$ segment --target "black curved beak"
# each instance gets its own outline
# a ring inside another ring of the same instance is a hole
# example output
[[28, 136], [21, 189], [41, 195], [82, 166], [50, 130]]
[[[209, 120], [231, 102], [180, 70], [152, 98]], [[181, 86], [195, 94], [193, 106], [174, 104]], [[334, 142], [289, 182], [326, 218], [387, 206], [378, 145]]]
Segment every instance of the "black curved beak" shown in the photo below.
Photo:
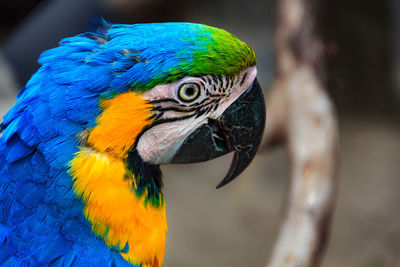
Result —
[[261, 89], [257, 80], [255, 79], [252, 85], [229, 107], [225, 111], [217, 120], [209, 120], [207, 124], [203, 125], [194, 131], [184, 142], [179, 149], [170, 163], [193, 163], [205, 161], [212, 159], [233, 151], [234, 154], [230, 168], [226, 176], [217, 186], [217, 189], [225, 185], [237, 177], [251, 162], [255, 156], [262, 139], [265, 123], [265, 107], [263, 94]]

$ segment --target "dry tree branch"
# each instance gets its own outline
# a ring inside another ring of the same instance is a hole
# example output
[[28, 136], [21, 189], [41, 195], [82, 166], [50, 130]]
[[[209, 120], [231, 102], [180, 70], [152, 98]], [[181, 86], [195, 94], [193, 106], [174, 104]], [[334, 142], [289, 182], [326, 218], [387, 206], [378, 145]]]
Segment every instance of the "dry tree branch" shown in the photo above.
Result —
[[326, 67], [324, 59], [324, 45], [317, 31], [317, 16], [320, 10], [316, 4], [321, 4], [325, 1], [311, 0], [279, 0], [279, 8], [276, 40], [277, 54], [277, 78], [270, 93], [267, 97], [267, 129], [263, 142], [264, 147], [275, 142], [284, 141], [287, 147], [291, 164], [289, 196], [287, 203], [286, 212], [270, 262], [268, 266], [272, 267], [291, 266], [319, 266], [326, 243], [332, 215], [337, 183], [338, 141], [337, 120], [333, 105], [326, 91]]

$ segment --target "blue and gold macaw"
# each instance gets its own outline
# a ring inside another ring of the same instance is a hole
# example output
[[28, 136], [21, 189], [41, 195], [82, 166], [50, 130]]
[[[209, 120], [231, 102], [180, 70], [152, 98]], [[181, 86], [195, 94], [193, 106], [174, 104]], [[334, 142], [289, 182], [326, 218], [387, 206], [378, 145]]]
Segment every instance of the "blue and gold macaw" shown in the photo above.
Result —
[[39, 59], [41, 66], [18, 95], [16, 104], [9, 110], [0, 126], [2, 133], [0, 140], [0, 266], [159, 266], [163, 263], [167, 225], [159, 164], [198, 162], [208, 160], [233, 151], [234, 155], [229, 172], [218, 186], [222, 186], [236, 177], [250, 164], [260, 143], [265, 121], [265, 110], [262, 93], [256, 79], [256, 56], [251, 48], [226, 31], [204, 25], [188, 23], [169, 23], [126, 25], [111, 24], [103, 21], [97, 30], [61, 40], [59, 47], [44, 52]]

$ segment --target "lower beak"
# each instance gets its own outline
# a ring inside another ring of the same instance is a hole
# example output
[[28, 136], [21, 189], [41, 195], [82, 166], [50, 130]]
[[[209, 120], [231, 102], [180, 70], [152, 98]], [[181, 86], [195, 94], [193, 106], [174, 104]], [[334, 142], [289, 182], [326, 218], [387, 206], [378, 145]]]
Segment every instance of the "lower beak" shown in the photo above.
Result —
[[265, 107], [263, 94], [261, 89], [257, 80], [255, 79], [252, 85], [230, 106], [225, 111], [217, 120], [209, 119], [208, 123], [195, 130], [184, 142], [179, 149], [170, 163], [192, 163], [206, 161], [220, 156], [233, 151], [234, 153], [230, 168], [226, 176], [217, 186], [217, 189], [225, 185], [237, 177], [251, 162], [255, 156], [262, 139], [265, 123]]

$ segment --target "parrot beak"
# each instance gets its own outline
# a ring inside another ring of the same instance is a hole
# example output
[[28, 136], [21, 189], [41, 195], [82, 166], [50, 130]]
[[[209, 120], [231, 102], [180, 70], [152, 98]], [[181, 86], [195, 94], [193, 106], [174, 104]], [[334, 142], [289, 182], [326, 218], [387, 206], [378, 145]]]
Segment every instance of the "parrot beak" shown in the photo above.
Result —
[[237, 177], [251, 162], [255, 156], [262, 139], [265, 123], [265, 107], [263, 93], [256, 78], [253, 83], [235, 102], [231, 104], [219, 118], [215, 120], [209, 119], [208, 123], [201, 126], [192, 133], [183, 143], [173, 158], [170, 163], [193, 163], [205, 161], [212, 159], [233, 151], [234, 153], [230, 168], [226, 176], [217, 186], [217, 189], [225, 185]]

